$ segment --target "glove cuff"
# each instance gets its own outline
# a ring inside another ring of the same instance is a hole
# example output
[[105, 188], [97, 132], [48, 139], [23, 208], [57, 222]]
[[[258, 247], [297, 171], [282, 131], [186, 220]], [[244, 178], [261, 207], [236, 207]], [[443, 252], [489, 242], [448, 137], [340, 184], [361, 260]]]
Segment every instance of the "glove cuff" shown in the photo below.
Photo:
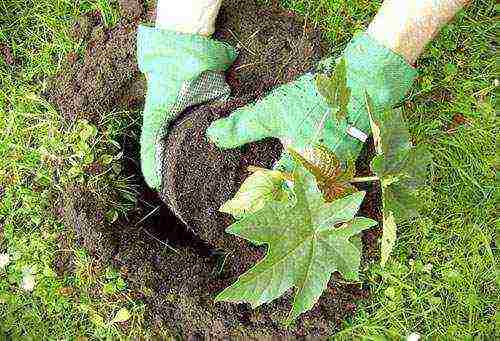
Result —
[[348, 119], [349, 123], [362, 130], [370, 129], [369, 119], [366, 112], [365, 91], [372, 99], [374, 104], [375, 110], [380, 110], [385, 108], [394, 106], [403, 100], [404, 97], [410, 89], [417, 74], [416, 69], [407, 63], [403, 57], [382, 45], [371, 37], [366, 32], [355, 36], [345, 50], [343, 56], [346, 60], [347, 74], [347, 84], [351, 89], [351, 98]]
[[214, 33], [216, 20], [222, 1], [223, 0], [184, 0], [173, 3], [171, 0], [159, 0], [157, 4], [156, 21], [156, 26], [161, 28], [179, 32], [197, 34], [205, 36], [209, 36]]
[[223, 71], [229, 67], [237, 57], [237, 53], [235, 49], [229, 45], [197, 34], [188, 34], [140, 25], [138, 29], [137, 46], [137, 52], [139, 68], [143, 73], [159, 73], [166, 74], [170, 77], [175, 77], [184, 80], [191, 79], [199, 75], [203, 71], [207, 70], [218, 71]]

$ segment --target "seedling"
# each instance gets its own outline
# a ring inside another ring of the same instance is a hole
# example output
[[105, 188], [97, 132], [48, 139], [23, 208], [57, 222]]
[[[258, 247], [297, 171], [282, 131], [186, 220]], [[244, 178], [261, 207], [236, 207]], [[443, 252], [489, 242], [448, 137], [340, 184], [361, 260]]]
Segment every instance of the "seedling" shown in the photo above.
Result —
[[[355, 217], [366, 193], [357, 191], [351, 183], [380, 181], [382, 189], [383, 233], [381, 249], [381, 265], [386, 263], [396, 240], [396, 224], [417, 215], [417, 205], [414, 192], [425, 180], [425, 172], [430, 156], [424, 146], [413, 148], [400, 110], [387, 109], [377, 113], [371, 100], [367, 94], [365, 98], [377, 154], [370, 164], [375, 176], [355, 178], [354, 160], [339, 160], [333, 152], [323, 145], [314, 146], [312, 154], [307, 158], [294, 150], [287, 149], [297, 165], [292, 175], [274, 170], [253, 169], [253, 173], [244, 183], [234, 198], [222, 206], [221, 210], [241, 219], [229, 227], [227, 232], [246, 239], [258, 245], [268, 245], [267, 256], [216, 297], [218, 301], [249, 302], [254, 308], [277, 298], [290, 288], [295, 287], [294, 301], [286, 323], [290, 323], [301, 314], [311, 309], [326, 287], [332, 273], [338, 271], [348, 280], [359, 281], [360, 250], [348, 240], [365, 229], [375, 226], [376, 222], [367, 218]], [[317, 75], [316, 82], [318, 90], [330, 106], [330, 113], [335, 120], [345, 120], [351, 91], [347, 86], [346, 65], [342, 59], [331, 76]]]

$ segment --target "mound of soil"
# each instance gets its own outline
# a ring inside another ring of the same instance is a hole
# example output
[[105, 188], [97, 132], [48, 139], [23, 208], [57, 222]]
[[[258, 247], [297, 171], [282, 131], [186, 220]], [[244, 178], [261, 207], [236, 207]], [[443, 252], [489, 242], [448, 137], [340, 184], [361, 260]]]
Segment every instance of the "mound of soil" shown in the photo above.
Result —
[[[335, 332], [345, 318], [356, 311], [356, 300], [367, 297], [369, 291], [358, 284], [342, 284], [333, 278], [315, 308], [301, 317], [293, 328], [285, 329], [279, 322], [287, 315], [291, 302], [292, 290], [271, 303], [254, 310], [245, 304], [214, 303], [213, 297], [264, 255], [264, 250], [223, 232], [232, 219], [217, 212], [219, 205], [233, 195], [245, 177], [247, 165], [271, 166], [280, 153], [280, 145], [273, 139], [247, 145], [243, 148], [222, 152], [205, 140], [205, 129], [214, 120], [263, 95], [272, 87], [286, 82], [311, 69], [325, 50], [318, 31], [281, 9], [259, 7], [254, 0], [225, 1], [218, 20], [216, 37], [240, 48], [240, 57], [226, 77], [233, 90], [231, 101], [193, 108], [177, 121], [167, 139], [174, 156], [167, 165], [174, 176], [171, 193], [175, 193], [175, 210], [192, 229], [188, 229], [173, 214], [156, 193], [149, 190], [140, 175], [138, 140], [127, 135], [123, 139], [125, 172], [133, 178], [139, 189], [137, 204], [126, 217], [111, 225], [104, 221], [102, 214], [108, 208], [98, 206], [113, 201], [113, 193], [99, 193], [110, 198], [106, 200], [83, 187], [69, 189], [64, 199], [64, 218], [67, 226], [75, 231], [78, 239], [93, 255], [120, 268], [130, 287], [147, 305], [147, 318], [153, 330], [170, 329], [173, 335], [187, 336], [239, 336], [256, 337], [264, 335], [284, 336], [329, 335]], [[124, 108], [129, 110], [142, 109], [145, 82], [137, 69], [135, 58], [135, 29], [139, 21], [151, 21], [152, 8], [145, 8], [139, 0], [122, 0], [121, 5], [126, 17], [113, 29], [105, 30], [95, 15], [91, 14], [75, 23], [75, 30], [89, 46], [82, 58], [68, 55], [68, 67], [55, 80], [47, 95], [67, 118], [85, 117], [98, 123], [101, 114]], [[377, 229], [364, 234], [364, 263], [376, 256]], [[376, 195], [364, 203], [364, 211], [371, 217], [378, 217]], [[66, 256], [57, 264], [73, 264]]]
[[100, 116], [115, 109], [118, 104], [125, 106], [140, 103], [145, 94], [146, 84], [139, 71], [136, 59], [136, 31], [139, 23], [153, 21], [154, 8], [147, 9], [145, 5], [139, 0], [120, 0], [119, 2], [123, 18], [118, 25], [111, 29], [106, 29], [99, 12], [95, 11], [79, 18], [75, 23], [72, 30], [72, 35], [75, 40], [85, 42], [87, 47], [82, 58], [75, 52], [68, 54], [66, 64], [66, 69], [53, 79], [49, 85], [46, 95], [58, 108], [67, 119], [84, 118], [97, 122]]

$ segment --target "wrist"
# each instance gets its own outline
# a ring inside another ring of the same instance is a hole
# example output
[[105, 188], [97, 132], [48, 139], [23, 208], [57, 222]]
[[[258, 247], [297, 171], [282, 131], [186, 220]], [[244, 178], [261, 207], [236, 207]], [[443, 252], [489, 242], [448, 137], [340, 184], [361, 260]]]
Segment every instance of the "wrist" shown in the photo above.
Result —
[[394, 52], [402, 56], [409, 64], [413, 64], [422, 53], [425, 47], [435, 36], [441, 28], [453, 18], [453, 16], [470, 0], [411, 0], [407, 1], [395, 0], [385, 0], [378, 13], [370, 25], [367, 31], [368, 35], [380, 43]]
[[175, 3], [169, 0], [158, 0], [156, 22], [156, 27], [167, 30], [190, 34], [197, 34], [205, 36], [211, 36], [215, 30], [215, 23], [221, 4], [222, 0], [183, 0]]

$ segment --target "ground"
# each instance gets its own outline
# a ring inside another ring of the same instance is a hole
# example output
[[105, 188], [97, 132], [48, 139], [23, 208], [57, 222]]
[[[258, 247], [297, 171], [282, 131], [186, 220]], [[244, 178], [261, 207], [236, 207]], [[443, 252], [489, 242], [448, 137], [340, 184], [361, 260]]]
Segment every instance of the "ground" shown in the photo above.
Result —
[[[154, 330], [147, 323], [148, 308], [141, 296], [145, 294], [131, 289], [126, 279], [126, 269], [103, 264], [78, 243], [62, 222], [60, 198], [69, 185], [84, 184], [95, 194], [112, 190], [120, 193], [112, 210], [99, 213], [97, 218], [109, 221], [120, 219], [134, 204], [135, 190], [120, 170], [120, 148], [118, 142], [124, 135], [133, 140], [141, 120], [138, 111], [121, 111], [104, 115], [98, 127], [85, 121], [67, 122], [43, 96], [49, 85], [48, 80], [63, 68], [72, 53], [79, 55], [87, 48], [70, 33], [75, 18], [85, 12], [94, 11], [109, 28], [119, 21], [119, 15], [114, 2], [106, 0], [69, 2], [42, 0], [6, 0], [0, 4], [0, 195], [0, 335], [15, 338], [26, 336], [38, 339], [60, 339], [163, 335], [169, 335], [169, 330]], [[425, 206], [421, 218], [400, 228], [394, 254], [384, 270], [372, 262], [363, 269], [363, 281], [371, 293], [369, 298], [352, 306], [355, 314], [342, 322], [342, 331], [336, 337], [349, 339], [355, 336], [383, 336], [399, 337], [415, 332], [430, 338], [445, 336], [452, 338], [478, 337], [494, 339], [497, 292], [495, 269], [498, 253], [495, 238], [495, 119], [494, 1], [477, 1], [458, 15], [456, 21], [445, 28], [417, 62], [419, 77], [403, 106], [414, 142], [429, 144], [433, 155], [428, 187], [418, 194]], [[379, 6], [380, 1], [321, 1], [286, 0], [282, 2], [290, 11], [304, 15], [324, 29], [335, 53], [340, 52], [355, 31], [364, 29]], [[132, 315], [124, 323], [114, 319], [123, 307]], [[99, 160], [106, 168], [105, 177], [93, 169], [94, 160]], [[7, 254], [8, 265], [1, 264]]]

